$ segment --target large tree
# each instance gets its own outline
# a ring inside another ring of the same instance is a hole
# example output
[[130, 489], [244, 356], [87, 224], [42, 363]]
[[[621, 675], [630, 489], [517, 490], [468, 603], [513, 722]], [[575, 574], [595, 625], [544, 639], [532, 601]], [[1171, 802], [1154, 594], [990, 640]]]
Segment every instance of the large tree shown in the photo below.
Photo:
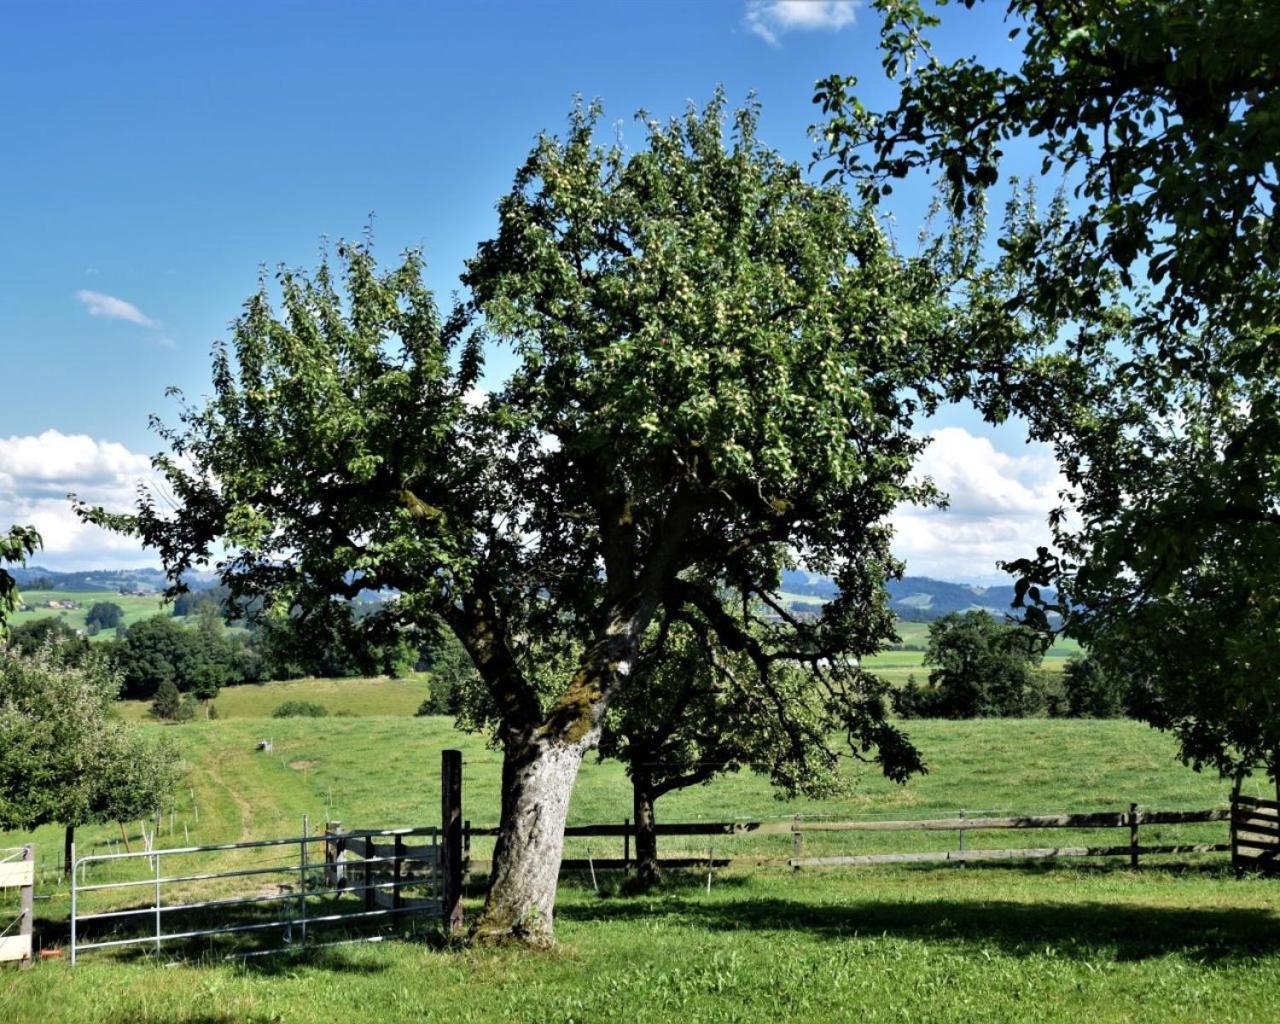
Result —
[[[216, 349], [213, 398], [184, 412], [156, 466], [168, 479], [176, 510], [145, 496], [134, 516], [83, 509], [89, 519], [133, 532], [159, 550], [173, 581], [195, 562], [214, 561], [234, 597], [268, 596], [275, 612], [323, 627], [351, 619], [341, 598], [392, 587], [399, 598], [358, 624], [365, 632], [443, 621], [467, 649], [500, 715], [502, 802], [491, 883], [476, 933], [549, 942], [565, 817], [576, 774], [615, 700], [630, 690], [644, 635], [661, 610], [690, 609], [724, 646], [746, 652], [763, 698], [781, 705], [777, 667], [805, 662], [833, 689], [861, 685], [844, 656], [850, 642], [875, 643], [884, 621], [855, 622], [862, 594], [894, 569], [882, 520], [898, 503], [932, 496], [907, 478], [921, 441], [910, 433], [916, 416], [969, 379], [946, 290], [972, 250], [959, 235], [910, 261], [899, 257], [872, 215], [835, 188], [819, 187], [757, 140], [754, 107], [736, 113], [729, 132], [722, 99], [669, 123], [646, 121], [647, 146], [596, 145], [597, 109], [575, 110], [564, 138], [542, 137], [499, 204], [499, 231], [470, 264], [464, 279], [491, 339], [514, 350], [517, 368], [502, 386], [477, 396], [484, 338], [467, 330], [465, 310], [442, 320], [423, 282], [419, 255], [379, 274], [367, 245], [340, 246], [341, 274], [326, 261], [314, 275], [280, 271], [278, 314], [265, 284], [235, 323], [231, 347]], [[772, 598], [788, 558], [834, 575], [842, 591], [816, 622], [779, 621], [763, 644], [726, 609], [724, 592], [745, 605]], [[856, 740], [864, 750], [903, 742], [877, 702], [868, 700]]]
[[1185, 759], [1237, 778], [1262, 765], [1280, 784], [1280, 695], [1271, 666], [1280, 656], [1276, 625], [1280, 610], [1280, 372], [1275, 341], [1280, 324], [1280, 89], [1280, 20], [1265, 0], [1137, 0], [1011, 0], [1006, 9], [1010, 33], [1022, 46], [1020, 58], [1000, 65], [967, 58], [945, 63], [932, 53], [927, 38], [938, 22], [917, 0], [882, 0], [886, 66], [903, 75], [901, 100], [890, 110], [872, 113], [857, 102], [852, 79], [830, 78], [818, 90], [827, 115], [826, 154], [873, 193], [917, 168], [943, 171], [957, 210], [1004, 172], [1004, 150], [1022, 140], [1041, 149], [1044, 172], [1062, 175], [1070, 191], [1046, 216], [1018, 211], [1004, 234], [993, 294], [1047, 345], [1042, 361], [1011, 389], [1035, 436], [1054, 444], [1070, 487], [1054, 518], [1055, 548], [1012, 563], [1032, 619], [1044, 627], [1045, 584], [1056, 584], [1064, 627], [1087, 643], [1102, 669], [1128, 690], [1135, 713], [1178, 734]]
[[920, 688], [910, 683], [894, 695], [895, 708], [906, 717], [968, 718], [981, 717], [1019, 717], [1045, 712], [1044, 684], [1037, 670], [1044, 653], [1038, 634], [1019, 625], [1000, 621], [984, 610], [948, 614], [930, 624], [923, 664], [930, 668], [927, 687]]

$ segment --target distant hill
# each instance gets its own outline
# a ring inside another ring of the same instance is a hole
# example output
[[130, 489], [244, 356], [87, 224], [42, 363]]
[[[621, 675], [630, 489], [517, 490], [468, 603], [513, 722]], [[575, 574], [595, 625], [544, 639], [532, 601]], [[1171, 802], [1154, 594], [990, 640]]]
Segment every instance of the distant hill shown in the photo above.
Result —
[[[886, 584], [891, 606], [903, 620], [928, 622], [952, 613], [973, 610], [985, 610], [997, 616], [1013, 613], [1014, 589], [1012, 585], [985, 587], [939, 580], [926, 577], [909, 576]], [[816, 605], [833, 597], [836, 591], [833, 581], [826, 577], [797, 570], [784, 573], [782, 592], [792, 598], [791, 608], [798, 612], [813, 612]]]
[[[892, 608], [903, 620], [928, 622], [954, 612], [982, 609], [999, 616], [1010, 612], [1014, 594], [1013, 586], [982, 587], [912, 575], [886, 585]], [[10, 569], [20, 588], [30, 589], [149, 594], [164, 591], [166, 580], [159, 569], [95, 570], [59, 571], [34, 566]], [[799, 570], [784, 572], [782, 591], [790, 607], [799, 614], [814, 614], [819, 606], [835, 596], [836, 588], [831, 578]], [[207, 589], [218, 584], [213, 573], [191, 572], [185, 579], [191, 590]], [[368, 598], [378, 597], [370, 591]]]
[[[27, 589], [146, 594], [163, 592], [167, 582], [162, 571], [152, 568], [117, 570], [100, 569], [96, 570], [59, 571], [36, 566], [26, 567], [14, 567], [9, 569], [20, 588]], [[205, 589], [216, 585], [217, 579], [213, 573], [189, 572], [184, 580], [192, 590]]]

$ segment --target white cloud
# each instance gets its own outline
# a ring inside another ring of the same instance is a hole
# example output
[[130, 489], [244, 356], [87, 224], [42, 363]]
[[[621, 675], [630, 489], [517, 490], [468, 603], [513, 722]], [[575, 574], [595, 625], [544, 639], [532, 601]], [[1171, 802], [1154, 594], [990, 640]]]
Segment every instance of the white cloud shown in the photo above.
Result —
[[859, 0], [749, 0], [745, 17], [745, 24], [748, 30], [774, 46], [780, 45], [779, 36], [792, 31], [838, 31], [854, 23]]
[[90, 315], [107, 319], [122, 320], [153, 329], [161, 329], [160, 322], [146, 315], [134, 304], [110, 295], [85, 289], [76, 292], [76, 297], [86, 308]]
[[12, 524], [33, 525], [43, 537], [43, 547], [29, 562], [55, 569], [98, 568], [131, 568], [156, 564], [155, 554], [144, 551], [136, 541], [79, 521], [65, 495], [72, 491], [88, 502], [123, 511], [132, 507], [138, 480], [154, 480], [149, 457], [131, 451], [119, 443], [97, 440], [86, 435], [69, 435], [50, 429], [40, 434], [0, 438], [0, 530]]
[[1059, 493], [1066, 483], [1047, 445], [1028, 445], [1026, 454], [1013, 455], [997, 450], [990, 440], [954, 426], [930, 432], [931, 442], [918, 461], [916, 477], [930, 477], [951, 499], [947, 509], [899, 508], [893, 517], [895, 554], [906, 561], [908, 574], [977, 582], [1007, 582], [1007, 578], [996, 569], [995, 562], [1033, 555], [1037, 546], [1049, 543], [1048, 512], [1060, 504]]

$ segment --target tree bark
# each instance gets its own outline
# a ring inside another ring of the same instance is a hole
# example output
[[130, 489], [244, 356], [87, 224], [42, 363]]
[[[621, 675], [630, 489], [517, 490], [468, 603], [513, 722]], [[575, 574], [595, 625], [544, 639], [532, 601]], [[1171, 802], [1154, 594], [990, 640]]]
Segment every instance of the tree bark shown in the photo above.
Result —
[[504, 753], [502, 815], [486, 902], [473, 927], [471, 939], [482, 942], [509, 939], [544, 947], [554, 943], [554, 909], [569, 801], [584, 754], [594, 740], [594, 736], [570, 743], [559, 740], [538, 739]]
[[656, 799], [651, 777], [646, 772], [637, 772], [633, 777], [633, 811], [635, 824], [636, 846], [637, 881], [642, 888], [650, 888], [661, 881], [661, 873], [658, 857], [654, 804]]

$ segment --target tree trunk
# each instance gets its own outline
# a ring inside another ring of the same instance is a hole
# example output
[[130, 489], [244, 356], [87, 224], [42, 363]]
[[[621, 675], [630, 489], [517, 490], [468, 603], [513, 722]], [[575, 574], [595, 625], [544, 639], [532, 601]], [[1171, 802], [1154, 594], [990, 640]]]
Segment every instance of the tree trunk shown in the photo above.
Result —
[[647, 773], [638, 772], [633, 775], [633, 811], [635, 824], [637, 880], [641, 887], [647, 889], [661, 881], [661, 874], [658, 858], [655, 815], [654, 808], [655, 797], [651, 779]]
[[583, 756], [591, 743], [584, 739], [571, 743], [553, 740], [535, 740], [521, 748], [504, 752], [502, 815], [486, 902], [472, 929], [472, 939], [479, 941], [511, 939], [535, 945], [551, 945], [554, 941], [554, 909], [568, 805]]
[[68, 824], [64, 830], [64, 856], [63, 860], [64, 870], [64, 878], [69, 878], [73, 869], [72, 860], [72, 850], [74, 842], [75, 830], [75, 826]]

